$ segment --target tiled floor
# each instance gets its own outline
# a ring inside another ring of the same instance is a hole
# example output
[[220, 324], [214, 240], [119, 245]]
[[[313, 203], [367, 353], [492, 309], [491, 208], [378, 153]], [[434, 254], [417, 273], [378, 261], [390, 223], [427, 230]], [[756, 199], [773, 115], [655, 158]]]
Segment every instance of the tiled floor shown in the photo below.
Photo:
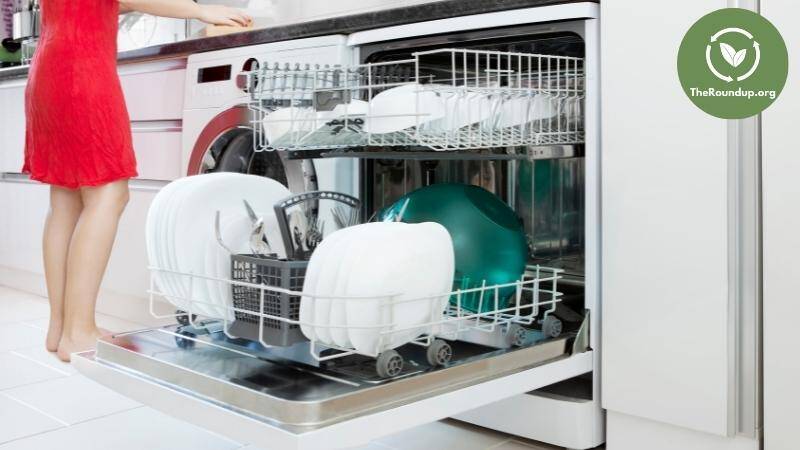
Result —
[[[46, 299], [0, 286], [0, 450], [39, 450], [48, 449], [71, 450], [173, 450], [183, 448], [195, 450], [262, 450], [242, 443], [238, 443], [167, 416], [124, 397], [80, 375], [68, 364], [62, 363], [44, 349], [44, 340], [48, 314]], [[426, 425], [379, 440], [361, 448], [365, 450], [415, 450], [419, 449], [512, 450], [555, 449], [549, 446], [449, 420]], [[99, 314], [99, 326], [115, 331], [124, 331], [141, 328], [142, 325]]]

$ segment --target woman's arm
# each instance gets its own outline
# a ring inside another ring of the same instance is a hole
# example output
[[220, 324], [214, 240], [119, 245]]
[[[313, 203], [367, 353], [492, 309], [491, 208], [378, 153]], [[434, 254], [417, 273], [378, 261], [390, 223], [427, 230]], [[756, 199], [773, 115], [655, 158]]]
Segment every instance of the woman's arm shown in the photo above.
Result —
[[119, 0], [121, 13], [131, 12], [135, 11], [158, 16], [185, 19], [197, 19], [209, 24], [217, 25], [246, 26], [250, 24], [252, 20], [248, 15], [234, 8], [218, 5], [200, 5], [191, 0]]

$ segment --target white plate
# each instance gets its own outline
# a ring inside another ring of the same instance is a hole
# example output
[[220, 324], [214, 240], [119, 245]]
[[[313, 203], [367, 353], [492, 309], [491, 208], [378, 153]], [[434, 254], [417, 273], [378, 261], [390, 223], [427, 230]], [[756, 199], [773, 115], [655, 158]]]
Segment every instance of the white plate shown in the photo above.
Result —
[[[447, 305], [452, 288], [455, 266], [455, 258], [452, 240], [447, 229], [438, 223], [428, 222], [413, 225], [411, 241], [417, 244], [412, 250], [409, 261], [412, 268], [408, 280], [410, 288], [399, 297], [392, 310], [394, 321], [400, 328], [439, 320]], [[435, 334], [439, 328], [420, 327], [393, 333], [389, 341], [389, 347], [394, 348], [404, 344], [429, 331]], [[421, 299], [412, 301], [403, 301], [409, 299]]]
[[[163, 187], [156, 195], [151, 203], [147, 213], [145, 229], [146, 248], [149, 267], [162, 268], [159, 261], [161, 243], [159, 233], [159, 223], [162, 218], [162, 210], [161, 205], [171, 193], [175, 181]], [[156, 271], [151, 271], [151, 275], [155, 284], [156, 289], [164, 294], [168, 293], [165, 279], [162, 272]], [[175, 303], [174, 299], [168, 299], [170, 302]]]
[[339, 347], [348, 348], [353, 347], [349, 335], [347, 313], [347, 299], [349, 282], [353, 276], [357, 276], [353, 269], [357, 266], [362, 254], [368, 247], [370, 239], [365, 238], [365, 234], [369, 234], [370, 230], [359, 229], [361, 230], [350, 230], [355, 233], [355, 237], [350, 239], [344, 250], [340, 265], [334, 290], [332, 295], [339, 297], [331, 300], [329, 317], [330, 333], [333, 343]]
[[[215, 214], [218, 210], [223, 217], [233, 214], [240, 214], [244, 209], [243, 200], [246, 199], [256, 211], [270, 211], [277, 201], [290, 195], [288, 189], [275, 180], [263, 177], [231, 173], [224, 177], [202, 180], [192, 184], [174, 203], [175, 208], [173, 229], [176, 270], [185, 273], [203, 273], [205, 269], [204, 257], [207, 243], [216, 239], [214, 227]], [[208, 299], [208, 286], [203, 279], [194, 279], [192, 284], [185, 287], [191, 291], [193, 299]], [[215, 317], [218, 309], [209, 304], [194, 303], [198, 312], [209, 317]]]
[[[161, 226], [164, 246], [162, 254], [162, 266], [171, 271], [180, 271], [178, 250], [176, 246], [176, 236], [175, 227], [178, 220], [179, 205], [183, 203], [186, 197], [191, 196], [200, 186], [211, 183], [221, 183], [237, 175], [232, 173], [211, 173], [213, 174], [196, 175], [184, 178], [176, 185], [172, 194], [164, 205], [165, 211], [163, 222]], [[178, 307], [183, 310], [195, 314], [205, 315], [208, 311], [198, 302], [209, 303], [205, 291], [201, 292], [190, 289], [192, 279], [186, 275], [167, 273], [166, 277], [170, 291], [180, 298]], [[195, 243], [200, 247], [205, 248], [205, 243]], [[196, 284], [200, 284], [198, 279]]]
[[422, 130], [431, 131], [454, 131], [478, 123], [484, 122], [493, 116], [497, 111], [498, 101], [485, 93], [462, 90], [455, 92], [447, 92], [442, 94], [445, 104], [446, 111], [445, 116], [440, 119], [427, 123]]
[[[168, 218], [172, 211], [169, 206], [176, 192], [183, 185], [194, 182], [193, 177], [187, 177], [173, 181], [161, 189], [156, 196], [149, 209], [146, 224], [146, 242], [149, 261], [149, 265], [166, 270], [171, 270], [168, 262], [169, 256], [172, 251], [170, 244], [171, 236], [167, 229]], [[180, 298], [181, 294], [178, 289], [175, 275], [164, 272], [154, 271], [152, 275], [159, 291], [164, 294], [166, 299], [179, 309], [187, 310], [188, 302]]]
[[357, 265], [353, 267], [348, 285], [347, 295], [352, 297], [373, 296], [369, 299], [349, 298], [347, 302], [347, 319], [350, 341], [359, 352], [373, 354], [405, 344], [427, 330], [427, 327], [411, 328], [401, 331], [394, 331], [381, 337], [381, 332], [389, 329], [371, 328], [359, 328], [390, 324], [396, 328], [404, 328], [438, 319], [446, 305], [446, 299], [452, 285], [454, 261], [452, 242], [448, 233], [441, 225], [429, 223], [421, 224], [379, 223], [374, 225], [389, 225], [363, 235], [368, 244]]
[[[250, 218], [243, 213], [238, 215], [233, 215], [226, 218], [221, 218], [220, 231], [223, 241], [227, 247], [237, 254], [246, 254], [250, 252], [249, 238], [252, 226]], [[231, 255], [215, 240], [208, 242], [206, 247], [205, 264], [206, 274], [215, 278], [228, 280], [231, 276]], [[207, 280], [208, 290], [212, 303], [225, 306], [217, 308], [218, 316], [230, 322], [235, 319], [232, 309], [232, 287], [229, 283]]]
[[343, 300], [330, 298], [336, 295], [337, 283], [341, 275], [343, 275], [342, 264], [354, 241], [360, 238], [352, 226], [338, 231], [323, 239], [322, 243], [330, 239], [332, 244], [325, 253], [323, 264], [318, 276], [315, 291], [311, 293], [316, 295], [313, 313], [316, 339], [323, 344], [335, 345], [332, 338], [330, 324], [330, 315], [334, 304], [341, 304]]
[[369, 114], [363, 128], [365, 132], [382, 134], [400, 131], [435, 120], [441, 119], [446, 113], [444, 98], [437, 92], [435, 87], [425, 86], [418, 84], [408, 84], [386, 90], [374, 96], [370, 102]]
[[316, 326], [315, 317], [316, 296], [322, 294], [318, 287], [318, 283], [320, 275], [325, 266], [327, 257], [332, 247], [343, 237], [348, 233], [338, 232], [334, 232], [326, 236], [312, 254], [309, 261], [304, 279], [303, 292], [309, 295], [301, 298], [299, 314], [299, 320], [301, 323], [301, 330], [306, 337], [310, 340], [317, 340], [314, 324]]

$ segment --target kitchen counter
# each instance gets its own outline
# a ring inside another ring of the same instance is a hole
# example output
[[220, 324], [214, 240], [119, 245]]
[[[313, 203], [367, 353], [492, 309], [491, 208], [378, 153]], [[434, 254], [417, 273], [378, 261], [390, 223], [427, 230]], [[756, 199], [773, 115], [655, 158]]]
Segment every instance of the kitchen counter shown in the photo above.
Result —
[[[187, 40], [169, 44], [157, 45], [119, 53], [118, 60], [124, 64], [146, 60], [176, 58], [195, 53], [249, 45], [253, 45], [335, 34], [348, 34], [365, 30], [474, 14], [540, 6], [585, 2], [599, 2], [599, 0], [443, 0], [435, 2], [400, 8], [382, 10], [353, 15], [278, 26], [222, 36]], [[25, 77], [29, 71], [27, 66], [0, 69], [0, 80]]]

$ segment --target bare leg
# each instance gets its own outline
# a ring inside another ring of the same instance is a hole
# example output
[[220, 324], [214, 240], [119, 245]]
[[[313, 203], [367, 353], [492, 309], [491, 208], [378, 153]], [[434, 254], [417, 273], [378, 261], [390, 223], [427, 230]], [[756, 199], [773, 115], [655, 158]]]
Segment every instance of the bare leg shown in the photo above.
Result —
[[71, 353], [93, 349], [101, 333], [95, 322], [95, 306], [99, 289], [116, 235], [119, 219], [127, 203], [129, 194], [127, 179], [96, 187], [80, 189], [84, 207], [71, 241], [67, 265], [67, 276], [65, 300], [64, 328], [58, 350], [59, 358], [68, 362]]
[[69, 247], [72, 236], [83, 206], [79, 190], [71, 190], [51, 185], [50, 192], [50, 209], [44, 226], [43, 247], [44, 266], [50, 309], [50, 317], [46, 341], [46, 347], [48, 351], [55, 352], [61, 339], [64, 310], [64, 295], [66, 280], [66, 270]]

